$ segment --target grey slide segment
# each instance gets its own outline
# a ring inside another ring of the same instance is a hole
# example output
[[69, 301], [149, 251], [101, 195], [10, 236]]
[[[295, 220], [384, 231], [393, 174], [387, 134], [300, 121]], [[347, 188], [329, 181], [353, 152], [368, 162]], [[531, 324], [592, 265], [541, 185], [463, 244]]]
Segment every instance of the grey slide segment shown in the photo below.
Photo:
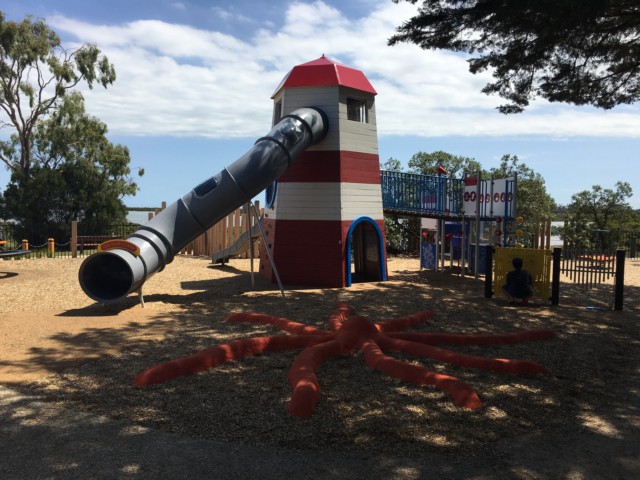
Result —
[[124, 249], [115, 249], [97, 253], [84, 260], [79, 271], [79, 281], [82, 289], [89, 297], [101, 303], [107, 304], [119, 302], [132, 292], [138, 291], [149, 277], [162, 269], [173, 260], [175, 254], [229, 213], [252, 199], [286, 171], [303, 151], [324, 138], [328, 128], [327, 118], [321, 110], [312, 107], [299, 109], [283, 117], [265, 137], [260, 138], [248, 152], [216, 175], [206, 180], [164, 210], [126, 239], [141, 249], [137, 256]]

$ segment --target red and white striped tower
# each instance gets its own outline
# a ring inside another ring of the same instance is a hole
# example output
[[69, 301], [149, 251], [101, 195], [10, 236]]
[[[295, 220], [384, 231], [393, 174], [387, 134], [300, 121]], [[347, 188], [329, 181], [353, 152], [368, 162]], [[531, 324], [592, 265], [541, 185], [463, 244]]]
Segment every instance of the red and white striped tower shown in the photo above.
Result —
[[[274, 124], [285, 114], [302, 107], [318, 107], [328, 116], [329, 130], [324, 140], [307, 150], [268, 192], [264, 224], [267, 241], [283, 284], [325, 287], [343, 287], [357, 281], [386, 281], [386, 256], [375, 109], [375, 90], [362, 72], [330, 60], [323, 55], [319, 59], [294, 67], [285, 77], [274, 93]], [[261, 273], [271, 281], [276, 281], [264, 244], [261, 248]]]

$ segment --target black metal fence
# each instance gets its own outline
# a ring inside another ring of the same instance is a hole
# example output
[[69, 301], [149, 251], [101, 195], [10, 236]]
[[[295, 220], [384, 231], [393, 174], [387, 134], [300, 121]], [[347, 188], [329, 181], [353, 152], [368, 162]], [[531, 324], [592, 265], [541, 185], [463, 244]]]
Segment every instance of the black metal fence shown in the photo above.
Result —
[[[614, 276], [614, 294], [613, 309], [619, 311], [623, 310], [624, 298], [624, 281], [626, 249], [618, 249], [614, 252], [599, 250], [593, 250], [563, 249], [557, 247], [553, 249], [551, 280], [551, 302], [554, 306], [559, 304], [560, 296], [560, 274], [563, 273], [576, 284], [588, 288], [594, 288]], [[489, 248], [485, 260], [485, 297], [490, 299], [493, 295], [493, 257], [494, 249]]]
[[554, 251], [554, 282], [561, 271], [575, 283], [584, 288], [594, 288], [614, 277], [614, 300], [613, 308], [619, 311], [623, 309], [624, 284], [624, 269], [627, 250], [623, 249], [612, 250], [601, 250], [561, 249], [557, 247]]
[[592, 288], [606, 281], [615, 276], [616, 258], [616, 252], [612, 252], [581, 249], [566, 249], [562, 251], [561, 260], [561, 272], [575, 283], [588, 288]]

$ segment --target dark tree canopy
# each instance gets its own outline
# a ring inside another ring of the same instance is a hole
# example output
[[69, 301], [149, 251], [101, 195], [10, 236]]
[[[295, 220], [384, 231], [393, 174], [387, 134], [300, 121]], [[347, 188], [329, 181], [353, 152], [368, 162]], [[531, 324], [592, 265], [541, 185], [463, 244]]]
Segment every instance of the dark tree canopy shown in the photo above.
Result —
[[[640, 100], [640, 2], [636, 0], [423, 0], [418, 14], [405, 22], [389, 40], [390, 46], [402, 42], [414, 43], [424, 49], [443, 49], [470, 54], [469, 69], [473, 74], [490, 69], [496, 81], [485, 85], [483, 92], [489, 94], [497, 93], [510, 103], [497, 107], [503, 113], [520, 113], [536, 95], [554, 102], [593, 106], [608, 109], [620, 104], [629, 104]], [[415, 4], [419, 0], [403, 0]]]
[[109, 142], [107, 125], [86, 112], [83, 96], [74, 89], [82, 83], [91, 88], [95, 83], [106, 87], [115, 81], [115, 69], [95, 45], [84, 45], [72, 51], [63, 48], [59, 38], [43, 21], [27, 17], [21, 22], [6, 21], [0, 11], [0, 128], [5, 127], [14, 132], [0, 141], [0, 160], [11, 172], [10, 183], [0, 197], [0, 218], [10, 219], [17, 222], [25, 235], [32, 239], [36, 232], [46, 232], [59, 240], [66, 235], [71, 220], [81, 221], [85, 230], [97, 229], [106, 224], [125, 221], [126, 211], [122, 198], [126, 195], [135, 195], [137, 186], [130, 177], [130, 156], [128, 148]]
[[127, 147], [111, 143], [107, 137], [108, 129], [104, 123], [86, 113], [82, 96], [79, 92], [71, 92], [64, 96], [59, 106], [46, 118], [41, 118], [34, 127], [32, 152], [33, 160], [28, 175], [22, 170], [14, 171], [0, 206], [0, 218], [5, 217], [15, 220], [23, 227], [23, 233], [33, 240], [35, 231], [46, 231], [60, 235], [66, 232], [72, 220], [80, 221], [86, 231], [98, 231], [106, 224], [126, 221], [126, 208], [121, 200], [124, 195], [135, 195], [137, 186], [130, 177], [130, 155]]
[[584, 190], [573, 195], [570, 204], [567, 208], [565, 225], [562, 236], [574, 245], [609, 249], [624, 244], [623, 232], [640, 232], [640, 215], [632, 209], [628, 202], [629, 198], [633, 196], [632, 186], [627, 182], [618, 181], [613, 188], [604, 188], [599, 185], [594, 185], [591, 190]]

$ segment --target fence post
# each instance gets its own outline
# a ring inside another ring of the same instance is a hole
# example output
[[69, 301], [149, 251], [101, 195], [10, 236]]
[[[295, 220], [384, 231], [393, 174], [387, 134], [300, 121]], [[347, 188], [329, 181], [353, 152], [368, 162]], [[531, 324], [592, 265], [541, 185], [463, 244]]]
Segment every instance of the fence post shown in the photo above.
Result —
[[552, 286], [551, 301], [552, 305], [559, 305], [560, 278], [561, 264], [561, 256], [562, 248], [556, 246], [553, 250], [552, 280]]
[[616, 252], [616, 262], [615, 281], [614, 304], [614, 309], [618, 311], [623, 311], [624, 280], [625, 256], [626, 251], [623, 249], [618, 249]]
[[71, 254], [72, 258], [77, 258], [77, 226], [78, 222], [74, 220], [74, 221], [71, 222], [71, 237], [70, 244]]
[[492, 298], [493, 292], [492, 284], [493, 276], [493, 253], [495, 247], [491, 246], [486, 247], [485, 268], [485, 298]]
[[29, 243], [27, 239], [22, 239], [21, 244], [21, 249], [24, 250], [29, 250]]
[[48, 238], [47, 241], [47, 247], [48, 255], [52, 257], [55, 255], [55, 242], [53, 238]]

